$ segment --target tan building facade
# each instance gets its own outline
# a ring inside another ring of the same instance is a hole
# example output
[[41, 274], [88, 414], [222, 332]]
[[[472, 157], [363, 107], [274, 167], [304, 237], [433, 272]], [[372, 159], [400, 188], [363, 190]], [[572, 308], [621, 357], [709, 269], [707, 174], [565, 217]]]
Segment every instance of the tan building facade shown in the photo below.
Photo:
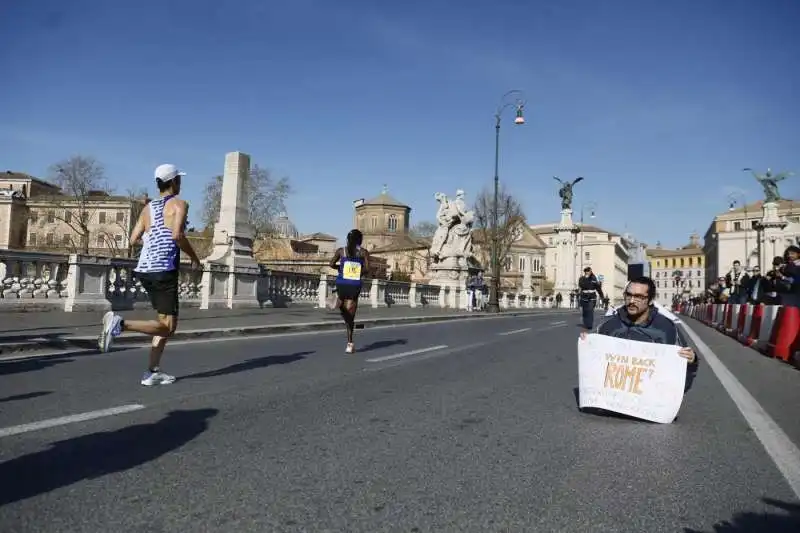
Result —
[[83, 197], [67, 196], [55, 185], [21, 173], [6, 172], [0, 175], [0, 248], [69, 253], [82, 253], [86, 243], [90, 254], [109, 256], [129, 256], [129, 236], [135, 219], [148, 200], [110, 195], [100, 191], [93, 191]]
[[782, 255], [787, 246], [798, 243], [800, 236], [800, 201], [784, 199], [778, 201], [778, 215], [785, 227], [766, 239], [764, 233], [758, 230], [758, 223], [763, 219], [763, 202], [759, 201], [740, 208], [730, 210], [716, 215], [705, 234], [703, 251], [705, 258], [706, 269], [705, 276], [707, 280], [712, 281], [728, 273], [732, 268], [733, 261], [739, 260], [744, 267], [751, 268], [757, 265], [764, 271], [770, 269], [773, 257]]
[[699, 236], [695, 234], [690, 237], [689, 245], [676, 249], [664, 249], [658, 244], [653, 248], [648, 248], [646, 252], [651, 272], [651, 276], [656, 285], [656, 300], [663, 305], [668, 306], [677, 298], [682, 299], [700, 296], [704, 293], [707, 283], [704, 253], [699, 240]]
[[354, 204], [354, 227], [359, 229], [364, 235], [363, 246], [368, 250], [372, 251], [378, 248], [386, 247], [393, 243], [402, 241], [409, 233], [411, 208], [388, 194], [388, 190], [385, 186], [381, 194], [369, 200], [357, 200]]
[[[583, 269], [588, 266], [592, 268], [595, 274], [603, 277], [603, 291], [613, 304], [621, 303], [624, 290], [627, 283], [627, 272], [630, 253], [628, 249], [630, 244], [620, 234], [591, 225], [580, 225], [581, 229], [577, 236], [577, 254], [575, 272], [573, 278], [570, 282], [576, 286]], [[556, 284], [558, 258], [555, 242], [557, 236], [554, 228], [556, 222], [545, 224], [538, 224], [530, 226], [546, 246], [544, 268], [547, 279]]]

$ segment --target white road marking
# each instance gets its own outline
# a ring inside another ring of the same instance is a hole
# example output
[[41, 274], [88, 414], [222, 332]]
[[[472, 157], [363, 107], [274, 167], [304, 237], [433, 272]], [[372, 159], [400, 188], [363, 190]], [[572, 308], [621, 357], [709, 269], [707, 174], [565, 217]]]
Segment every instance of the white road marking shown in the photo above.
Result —
[[396, 354], [379, 357], [368, 359], [365, 361], [372, 363], [376, 362], [380, 362], [397, 359], [419, 354], [433, 351], [443, 349], [449, 347], [446, 345], [439, 345], [425, 348], [418, 349]]
[[454, 347], [438, 351], [432, 351], [414, 358], [411, 360], [402, 359], [383, 365], [379, 365], [361, 368], [363, 372], [375, 372], [390, 369], [402, 365], [420, 362], [434, 358], [440, 357], [475, 348], [491, 344], [490, 340], [466, 345]]
[[556, 321], [558, 322], [553, 322], [549, 325], [554, 325], [552, 326], [559, 325], [564, 325], [568, 323], [565, 321]]
[[122, 414], [144, 409], [146, 406], [139, 404], [129, 404], [122, 406], [61, 417], [15, 426], [0, 429], [0, 438], [19, 434], [73, 423], [86, 421], [98, 418]]
[[498, 335], [504, 336], [509, 335], [511, 335], [528, 331], [532, 328], [529, 327], [528, 328], [524, 328], [505, 332], [498, 333]]
[[724, 388], [736, 405], [795, 494], [800, 499], [800, 450], [721, 361], [708, 345], [703, 342], [694, 330], [685, 323], [681, 325], [699, 350]]

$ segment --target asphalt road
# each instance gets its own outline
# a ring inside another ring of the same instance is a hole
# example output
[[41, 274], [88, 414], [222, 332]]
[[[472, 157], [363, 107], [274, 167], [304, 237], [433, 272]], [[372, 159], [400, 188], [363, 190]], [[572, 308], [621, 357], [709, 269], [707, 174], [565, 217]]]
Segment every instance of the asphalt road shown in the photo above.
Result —
[[[344, 355], [344, 334], [328, 333], [181, 343], [168, 348], [163, 369], [180, 377], [174, 385], [146, 389], [138, 384], [147, 356], [143, 350], [0, 363], [0, 529], [3, 533], [248, 532], [687, 532], [800, 532], [800, 502], [714, 373], [705, 364], [687, 395], [677, 422], [667, 425], [579, 413], [576, 406], [577, 366], [575, 351], [577, 315], [555, 314], [370, 329], [357, 332], [356, 355]], [[47, 427], [21, 425], [118, 407], [119, 413]], [[781, 421], [792, 436], [800, 423], [796, 417]]]

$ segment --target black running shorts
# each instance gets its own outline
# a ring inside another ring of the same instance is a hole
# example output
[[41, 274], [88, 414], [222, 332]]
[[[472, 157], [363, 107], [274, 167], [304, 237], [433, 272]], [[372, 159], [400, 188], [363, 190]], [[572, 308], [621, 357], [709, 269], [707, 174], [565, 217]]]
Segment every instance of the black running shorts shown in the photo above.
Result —
[[144, 288], [147, 292], [153, 308], [158, 314], [177, 317], [179, 313], [179, 300], [178, 296], [179, 274], [178, 270], [171, 271], [150, 273], [135, 273], [135, 277], [139, 280]]
[[357, 302], [359, 298], [362, 289], [362, 285], [340, 284], [336, 284], [337, 294], [338, 298], [343, 301], [346, 300], [352, 300]]

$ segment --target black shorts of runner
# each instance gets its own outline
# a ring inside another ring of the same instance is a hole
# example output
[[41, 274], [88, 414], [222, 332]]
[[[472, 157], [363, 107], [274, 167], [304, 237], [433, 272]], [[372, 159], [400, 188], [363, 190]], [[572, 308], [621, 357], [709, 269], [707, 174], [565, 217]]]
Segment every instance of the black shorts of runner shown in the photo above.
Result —
[[136, 273], [135, 276], [141, 283], [143, 287], [147, 292], [153, 308], [158, 314], [177, 317], [179, 313], [179, 300], [178, 296], [179, 272], [176, 270], [172, 271], [147, 273]]
[[338, 298], [342, 301], [347, 300], [352, 300], [357, 302], [359, 298], [362, 289], [361, 285], [337, 284], [336, 286]]

